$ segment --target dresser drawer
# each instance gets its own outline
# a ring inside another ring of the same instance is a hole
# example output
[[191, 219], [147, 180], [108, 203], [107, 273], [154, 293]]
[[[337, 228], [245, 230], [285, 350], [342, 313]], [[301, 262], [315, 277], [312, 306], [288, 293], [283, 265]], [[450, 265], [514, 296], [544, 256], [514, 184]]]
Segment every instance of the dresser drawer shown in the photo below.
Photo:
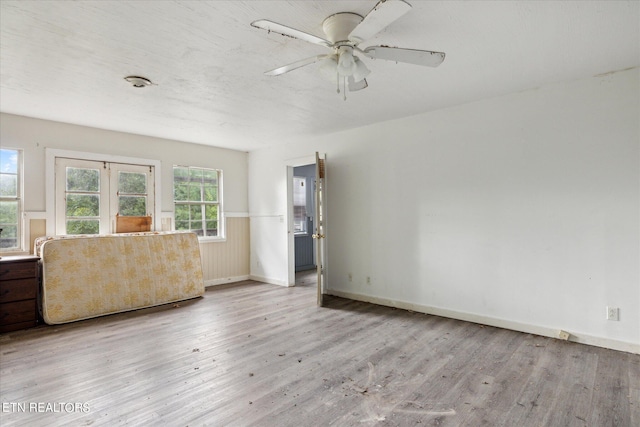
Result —
[[0, 324], [9, 324], [25, 322], [32, 322], [34, 326], [36, 322], [36, 306], [33, 300], [27, 300], [23, 301], [20, 301], [8, 303], [0, 303]]
[[38, 299], [39, 273], [38, 256], [7, 256], [0, 258], [0, 333], [18, 330], [36, 326], [38, 322]]
[[0, 281], [4, 282], [6, 280], [26, 278], [35, 278], [37, 275], [37, 269], [38, 267], [37, 262], [2, 262], [0, 265]]
[[36, 299], [37, 289], [34, 285], [34, 281], [32, 277], [26, 279], [4, 280], [0, 283], [0, 303], [1, 303], [31, 299]]
[[5, 324], [0, 323], [0, 333], [2, 333], [14, 331], [31, 328], [37, 325], [37, 322], [36, 322], [32, 320], [30, 321], [17, 323]]

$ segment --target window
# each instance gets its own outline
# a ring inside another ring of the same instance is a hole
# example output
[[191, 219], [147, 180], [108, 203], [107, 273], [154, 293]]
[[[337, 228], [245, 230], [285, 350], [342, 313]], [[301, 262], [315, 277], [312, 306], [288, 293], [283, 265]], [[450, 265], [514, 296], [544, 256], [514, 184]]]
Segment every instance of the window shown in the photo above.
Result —
[[101, 181], [101, 169], [97, 168], [65, 167], [65, 174], [64, 222], [65, 230], [63, 234], [96, 234], [100, 233]]
[[154, 209], [154, 191], [153, 166], [147, 166], [63, 158], [56, 158], [56, 234], [106, 234], [115, 232], [115, 216], [151, 216]]
[[0, 251], [20, 251], [22, 248], [22, 239], [21, 218], [22, 214], [21, 183], [21, 151], [13, 149], [6, 149], [0, 149], [0, 230]]
[[222, 219], [220, 189], [221, 185], [221, 171], [217, 170], [194, 167], [174, 166], [174, 209], [175, 229], [192, 231], [202, 237], [222, 237]]
[[308, 230], [307, 229], [307, 198], [306, 177], [293, 177], [293, 197], [294, 219], [294, 233], [299, 234], [306, 234]]

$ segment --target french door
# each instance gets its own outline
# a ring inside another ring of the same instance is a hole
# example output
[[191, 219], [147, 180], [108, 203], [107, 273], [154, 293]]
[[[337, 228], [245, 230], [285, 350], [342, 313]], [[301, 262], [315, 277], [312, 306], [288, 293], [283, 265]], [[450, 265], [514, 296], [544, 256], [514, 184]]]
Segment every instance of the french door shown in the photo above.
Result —
[[55, 174], [56, 186], [56, 234], [107, 234], [115, 232], [116, 216], [151, 216], [154, 211], [154, 189], [153, 166], [147, 166], [63, 158], [56, 158]]

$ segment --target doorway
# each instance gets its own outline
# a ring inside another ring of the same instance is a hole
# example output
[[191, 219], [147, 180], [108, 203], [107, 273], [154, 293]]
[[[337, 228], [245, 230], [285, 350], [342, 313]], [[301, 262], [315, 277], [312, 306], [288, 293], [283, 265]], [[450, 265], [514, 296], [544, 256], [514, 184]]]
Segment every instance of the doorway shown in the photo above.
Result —
[[314, 163], [309, 165], [294, 167], [292, 187], [293, 191], [294, 252], [295, 264], [295, 272], [308, 271], [316, 268], [316, 252], [314, 239], [312, 237], [315, 225], [315, 202], [314, 192], [316, 167]]
[[[295, 268], [296, 236], [296, 226], [300, 237], [311, 237], [313, 244], [313, 263], [316, 267], [318, 305], [323, 306], [323, 296], [327, 288], [327, 268], [326, 264], [327, 256], [326, 231], [326, 155], [316, 152], [313, 157], [303, 157], [287, 161], [286, 171], [287, 197], [287, 241], [288, 275], [287, 286], [295, 286], [296, 274]], [[305, 203], [299, 202], [300, 208], [297, 224], [294, 224], [294, 169], [308, 165], [315, 172], [311, 181], [314, 185], [307, 184], [307, 173], [300, 170], [299, 178], [303, 178], [296, 181], [301, 188], [305, 188], [304, 192], [300, 191], [299, 195], [305, 194]], [[302, 206], [305, 210], [306, 215], [302, 215]], [[306, 232], [302, 233], [305, 226], [307, 227]]]

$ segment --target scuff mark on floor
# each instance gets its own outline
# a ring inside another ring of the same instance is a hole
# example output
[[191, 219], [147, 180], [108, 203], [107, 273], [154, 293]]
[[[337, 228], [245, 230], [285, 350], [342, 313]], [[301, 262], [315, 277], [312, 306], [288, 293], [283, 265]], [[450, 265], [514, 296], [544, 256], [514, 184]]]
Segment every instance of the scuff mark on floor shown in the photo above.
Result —
[[[366, 417], [360, 420], [359, 423], [375, 423], [384, 421], [395, 413], [427, 416], [435, 416], [439, 417], [456, 415], [456, 411], [452, 408], [440, 408], [436, 409], [438, 405], [427, 405], [414, 401], [400, 401], [396, 403], [383, 404], [381, 392], [384, 386], [375, 384], [376, 372], [374, 364], [369, 360], [367, 381], [363, 387], [353, 384], [348, 385], [349, 389], [358, 393], [364, 397], [363, 405]], [[355, 382], [352, 378], [348, 379]], [[388, 374], [385, 379], [389, 377]]]

